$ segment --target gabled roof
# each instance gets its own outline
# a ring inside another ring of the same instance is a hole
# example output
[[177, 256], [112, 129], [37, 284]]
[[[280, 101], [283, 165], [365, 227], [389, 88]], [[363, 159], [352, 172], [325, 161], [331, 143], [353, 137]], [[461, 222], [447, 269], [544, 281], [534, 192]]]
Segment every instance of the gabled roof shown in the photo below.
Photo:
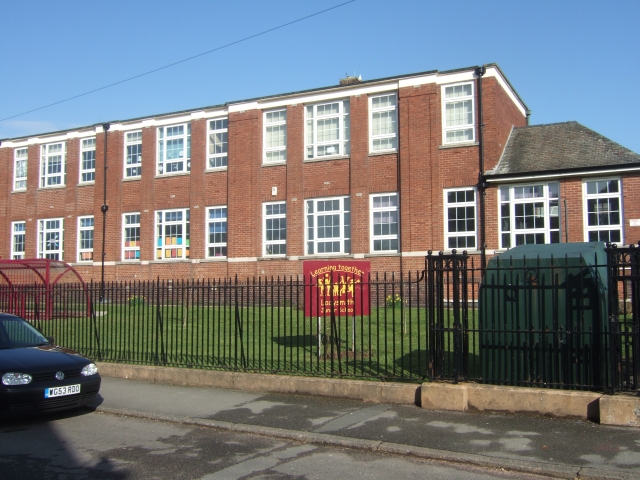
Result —
[[640, 165], [640, 155], [614, 142], [594, 131], [574, 121], [561, 123], [540, 125], [513, 128], [498, 165], [491, 171], [486, 172], [487, 176], [502, 175], [514, 175], [528, 173], [545, 173], [554, 171], [592, 169], [597, 167]]

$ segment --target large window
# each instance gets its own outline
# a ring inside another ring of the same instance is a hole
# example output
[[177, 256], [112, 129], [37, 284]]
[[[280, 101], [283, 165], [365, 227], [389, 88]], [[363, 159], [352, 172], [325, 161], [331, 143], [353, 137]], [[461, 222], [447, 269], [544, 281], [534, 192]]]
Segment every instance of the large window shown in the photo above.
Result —
[[48, 219], [38, 220], [38, 258], [42, 258], [63, 261], [63, 218], [56, 218], [54, 219]]
[[209, 169], [226, 167], [228, 163], [228, 119], [226, 118], [209, 121], [209, 128], [208, 167]]
[[449, 144], [463, 142], [473, 142], [475, 138], [474, 113], [473, 83], [466, 83], [464, 84], [452, 85], [443, 87], [443, 106], [444, 122], [443, 135], [445, 144]]
[[371, 195], [371, 203], [370, 207], [371, 215], [370, 219], [371, 227], [371, 252], [398, 252], [398, 235], [399, 231], [398, 212], [398, 197], [397, 193], [390, 193], [388, 194], [381, 194]]
[[190, 216], [189, 209], [182, 209], [178, 210], [165, 210], [156, 212], [156, 260], [183, 259], [189, 259], [190, 233]]
[[591, 242], [597, 241], [602, 242], [620, 243], [623, 241], [622, 226], [621, 190], [619, 179], [604, 179], [602, 180], [592, 180], [584, 182], [585, 227], [585, 240]]
[[25, 257], [26, 228], [26, 222], [22, 221], [12, 222], [11, 227], [12, 231], [11, 252], [11, 257], [13, 260], [24, 259]]
[[92, 262], [94, 257], [93, 251], [94, 245], [94, 217], [92, 216], [78, 217], [78, 262]]
[[95, 180], [96, 143], [96, 140], [94, 136], [93, 138], [82, 139], [81, 142], [80, 174], [80, 183], [94, 182]]
[[397, 147], [397, 132], [396, 93], [370, 97], [370, 151], [375, 152], [389, 150], [395, 150]]
[[559, 221], [559, 185], [555, 183], [544, 184], [509, 186], [500, 187], [500, 216], [501, 248], [507, 248], [528, 244], [560, 243]]
[[25, 190], [27, 186], [26, 184], [27, 178], [27, 170], [28, 148], [20, 148], [14, 150], [14, 190]]
[[206, 246], [207, 250], [206, 254], [208, 258], [225, 257], [227, 256], [227, 206], [219, 206], [207, 208], [207, 233]]
[[140, 260], [140, 213], [127, 213], [123, 215], [123, 253], [122, 257], [124, 261], [136, 261]]
[[264, 222], [263, 227], [264, 233], [263, 254], [266, 256], [286, 255], [286, 202], [278, 202], [276, 203], [265, 203], [263, 206], [263, 216]]
[[306, 159], [349, 154], [350, 123], [349, 116], [349, 100], [343, 100], [324, 104], [306, 106]]
[[158, 127], [157, 175], [163, 175], [181, 172], [190, 171], [191, 135], [191, 127], [190, 123], [163, 127]]
[[65, 181], [65, 150], [66, 144], [63, 142], [59, 143], [47, 144], [41, 146], [40, 181], [40, 187], [44, 188], [64, 185]]
[[269, 163], [282, 161], [286, 161], [287, 157], [287, 126], [286, 122], [287, 118], [287, 114], [286, 110], [264, 112], [264, 162]]
[[446, 249], [477, 249], [476, 236], [476, 208], [475, 189], [471, 188], [461, 189], [445, 190], [444, 194], [445, 198], [445, 241]]
[[136, 131], [134, 132], [126, 132], [125, 139], [125, 170], [124, 174], [125, 178], [133, 178], [141, 176], [142, 156], [142, 131]]
[[306, 255], [350, 253], [351, 239], [350, 197], [340, 197], [338, 198], [327, 198], [310, 200], [306, 200]]

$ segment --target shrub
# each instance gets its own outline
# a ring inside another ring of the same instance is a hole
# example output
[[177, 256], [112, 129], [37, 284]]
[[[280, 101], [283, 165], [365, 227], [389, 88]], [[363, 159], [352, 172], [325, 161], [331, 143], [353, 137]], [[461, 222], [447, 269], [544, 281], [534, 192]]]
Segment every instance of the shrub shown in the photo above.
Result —
[[127, 299], [129, 306], [131, 306], [144, 305], [145, 301], [145, 297], [142, 295], [132, 295]]

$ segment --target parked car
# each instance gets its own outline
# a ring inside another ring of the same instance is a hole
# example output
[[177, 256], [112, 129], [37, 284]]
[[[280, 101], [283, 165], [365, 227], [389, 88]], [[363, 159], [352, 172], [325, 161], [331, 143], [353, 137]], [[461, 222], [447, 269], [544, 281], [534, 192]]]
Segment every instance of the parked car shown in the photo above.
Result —
[[54, 340], [43, 335], [26, 321], [15, 315], [0, 313], [0, 413], [4, 415], [22, 413], [62, 410], [86, 405], [94, 399], [99, 391], [101, 380], [97, 367], [92, 361], [71, 350], [55, 345]]

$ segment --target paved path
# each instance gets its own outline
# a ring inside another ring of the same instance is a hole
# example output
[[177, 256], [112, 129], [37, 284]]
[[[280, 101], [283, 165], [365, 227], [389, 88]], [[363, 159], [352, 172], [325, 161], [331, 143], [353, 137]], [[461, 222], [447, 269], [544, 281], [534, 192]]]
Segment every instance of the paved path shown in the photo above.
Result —
[[107, 413], [173, 421], [188, 425], [210, 426], [233, 432], [251, 433], [312, 444], [339, 445], [364, 450], [405, 454], [469, 465], [504, 468], [510, 471], [532, 472], [565, 478], [640, 478], [640, 429], [625, 427], [610, 427], [583, 421], [516, 415], [430, 411], [410, 406], [370, 404], [349, 400], [277, 394], [260, 394], [212, 388], [179, 387], [112, 378], [103, 378], [102, 398], [97, 410]]

